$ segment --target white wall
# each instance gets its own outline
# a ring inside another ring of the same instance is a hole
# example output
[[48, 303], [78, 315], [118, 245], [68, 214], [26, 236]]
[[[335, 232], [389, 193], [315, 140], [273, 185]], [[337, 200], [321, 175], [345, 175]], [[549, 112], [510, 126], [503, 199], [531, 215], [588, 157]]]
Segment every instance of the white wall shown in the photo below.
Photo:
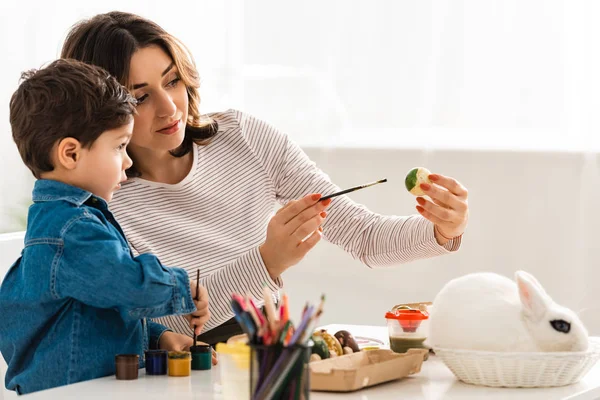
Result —
[[203, 112], [236, 107], [267, 119], [305, 146], [326, 145], [435, 148], [440, 147], [510, 149], [599, 149], [599, 86], [600, 34], [597, 22], [600, 17], [600, 3], [589, 0], [578, 1], [556, 0], [430, 0], [414, 2], [351, 0], [284, 2], [273, 0], [249, 1], [238, 0], [158, 1], [108, 0], [94, 2], [32, 0], [25, 7], [19, 2], [0, 3], [0, 76], [0, 171], [0, 231], [16, 229], [13, 214], [29, 200], [32, 178], [21, 163], [11, 138], [8, 120], [8, 103], [21, 71], [41, 66], [57, 57], [68, 28], [80, 19], [116, 9], [138, 13], [154, 20], [183, 40], [194, 53], [202, 79]]
[[587, 308], [596, 309], [587, 314], [585, 320], [593, 334], [600, 335], [600, 262], [597, 226], [600, 219], [600, 156], [596, 153], [572, 153], [434, 150], [430, 151], [385, 149], [332, 149], [308, 148], [307, 153], [340, 187], [349, 187], [387, 177], [388, 183], [352, 193], [351, 198], [382, 214], [413, 214], [415, 199], [404, 189], [403, 181], [406, 171], [415, 166], [423, 166], [458, 177], [469, 188], [470, 222], [460, 251], [454, 254], [389, 268], [369, 269], [337, 247], [323, 241], [298, 265], [284, 273], [285, 287], [292, 300], [293, 315], [299, 315], [305, 299], [317, 301], [321, 293], [326, 293], [328, 302], [321, 323], [385, 324], [384, 313], [397, 303], [431, 301], [446, 281], [463, 274], [476, 271], [493, 271], [512, 277], [516, 270], [523, 269], [533, 273], [556, 301], [577, 311]]

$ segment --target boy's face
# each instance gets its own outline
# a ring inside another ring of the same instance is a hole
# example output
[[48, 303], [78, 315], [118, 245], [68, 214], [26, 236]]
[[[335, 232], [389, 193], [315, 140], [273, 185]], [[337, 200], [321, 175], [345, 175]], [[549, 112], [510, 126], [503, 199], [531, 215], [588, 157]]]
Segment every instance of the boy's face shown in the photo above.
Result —
[[125, 170], [132, 166], [132, 161], [129, 157], [126, 151], [126, 147], [132, 135], [133, 125], [133, 118], [130, 123], [121, 127], [111, 130], [103, 132], [93, 144], [90, 148], [82, 149], [80, 158], [75, 169], [77, 184], [80, 187], [104, 199], [108, 202], [112, 199], [114, 191], [120, 188], [120, 183], [126, 180]]

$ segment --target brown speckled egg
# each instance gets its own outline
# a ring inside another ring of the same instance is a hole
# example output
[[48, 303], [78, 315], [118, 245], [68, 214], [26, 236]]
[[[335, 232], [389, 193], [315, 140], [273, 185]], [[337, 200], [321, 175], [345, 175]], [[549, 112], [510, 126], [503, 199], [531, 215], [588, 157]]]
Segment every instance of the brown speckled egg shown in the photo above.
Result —
[[334, 336], [337, 338], [340, 343], [342, 347], [349, 347], [354, 352], [358, 352], [361, 350], [360, 349], [354, 338], [351, 333], [345, 330], [342, 330], [337, 332]]

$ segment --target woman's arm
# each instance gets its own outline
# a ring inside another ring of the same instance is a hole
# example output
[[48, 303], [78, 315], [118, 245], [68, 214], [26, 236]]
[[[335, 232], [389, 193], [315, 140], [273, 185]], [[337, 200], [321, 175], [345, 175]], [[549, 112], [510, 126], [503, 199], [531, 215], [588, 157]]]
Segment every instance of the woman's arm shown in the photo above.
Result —
[[[362, 205], [356, 203], [346, 196], [340, 196], [333, 199], [327, 211], [327, 217], [323, 224], [323, 234], [327, 240], [339, 246], [364, 263], [372, 267], [403, 263], [447, 253], [458, 249], [460, 245], [460, 238], [453, 239], [440, 246], [435, 236], [434, 224], [420, 216], [385, 216], [372, 212]], [[244, 136], [262, 162], [273, 182], [279, 202], [285, 203], [310, 193], [330, 194], [340, 190], [338, 186], [334, 185], [326, 174], [317, 167], [300, 148], [284, 134], [266, 123], [248, 115], [237, 112]]]

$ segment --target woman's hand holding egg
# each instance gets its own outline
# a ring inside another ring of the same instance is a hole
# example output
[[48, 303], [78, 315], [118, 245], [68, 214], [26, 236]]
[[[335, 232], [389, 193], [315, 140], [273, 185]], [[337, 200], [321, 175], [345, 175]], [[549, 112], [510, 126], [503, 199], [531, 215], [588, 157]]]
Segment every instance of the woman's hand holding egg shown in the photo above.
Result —
[[[468, 191], [462, 184], [453, 178], [437, 174], [431, 174], [426, 168], [414, 168], [408, 174], [405, 181], [407, 190], [417, 197], [417, 211], [425, 218], [435, 224], [435, 235], [438, 242], [441, 246], [464, 233], [468, 222]], [[421, 197], [427, 195], [429, 199]]]

